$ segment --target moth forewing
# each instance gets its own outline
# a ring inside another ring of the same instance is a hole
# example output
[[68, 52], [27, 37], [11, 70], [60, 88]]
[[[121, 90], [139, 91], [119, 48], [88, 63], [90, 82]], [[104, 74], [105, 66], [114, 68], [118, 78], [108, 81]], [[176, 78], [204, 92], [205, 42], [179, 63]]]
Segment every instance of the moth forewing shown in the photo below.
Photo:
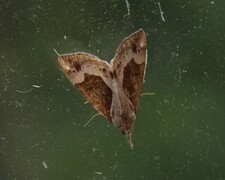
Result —
[[136, 112], [140, 96], [143, 83], [147, 61], [147, 41], [145, 32], [141, 29], [140, 30], [134, 33], [122, 41], [118, 48], [115, 56], [111, 62], [112, 67], [114, 71], [116, 79], [120, 85], [124, 90], [128, 98], [130, 99], [134, 106], [135, 112]]
[[112, 99], [111, 82], [111, 71], [110, 67], [108, 63], [100, 60], [96, 57], [92, 55], [85, 53], [74, 53], [70, 54], [60, 55], [58, 59], [60, 66], [64, 73], [73, 85], [78, 88], [83, 95], [89, 103], [93, 105], [98, 112], [102, 114], [105, 118], [111, 122], [110, 111], [111, 103]]
[[[115, 96], [112, 100], [112, 107], [115, 112], [111, 115], [112, 121], [128, 139], [129, 144], [132, 146], [131, 135], [132, 137], [133, 126], [136, 116], [136, 112], [138, 105], [144, 78], [147, 60], [146, 57], [147, 50], [147, 45], [146, 36], [145, 32], [141, 29], [123, 40], [119, 46], [117, 50], [116, 54], [111, 63], [116, 81], [118, 85], [118, 94], [119, 98], [116, 99]], [[114, 103], [115, 101], [119, 101], [121, 109], [118, 109], [118, 102]], [[113, 106], [113, 103], [116, 104], [117, 106]]]

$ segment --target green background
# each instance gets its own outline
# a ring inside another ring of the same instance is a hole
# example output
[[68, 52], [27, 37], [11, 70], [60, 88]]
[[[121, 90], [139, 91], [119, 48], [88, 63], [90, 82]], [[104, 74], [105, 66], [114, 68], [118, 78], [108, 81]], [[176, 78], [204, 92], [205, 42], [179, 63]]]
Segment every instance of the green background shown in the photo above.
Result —
[[[135, 179], [225, 179], [225, 57], [224, 53], [225, 25], [225, 0], [197, 0], [193, 1], [179, 0], [160, 0], [166, 22], [162, 21], [159, 10], [158, 1], [148, 0], [129, 0], [130, 6], [130, 15], [124, 16], [128, 13], [125, 0], [73, 0], [7, 0], [0, 0], [0, 144], [0, 179], [12, 179], [16, 180], [33, 179], [49, 180], [74, 179], [107, 179], [111, 180], [118, 179], [130, 180]], [[60, 70], [53, 47], [60, 53], [66, 53], [80, 51], [88, 52], [108, 61], [113, 58], [118, 44], [127, 36], [139, 29], [143, 28], [148, 36], [148, 65], [143, 92], [155, 92], [156, 96], [145, 96], [141, 98], [133, 134], [134, 150], [130, 149], [125, 139], [118, 130], [101, 117], [96, 117], [86, 129], [82, 126], [97, 112], [88, 104], [84, 104], [85, 100], [73, 87]]]

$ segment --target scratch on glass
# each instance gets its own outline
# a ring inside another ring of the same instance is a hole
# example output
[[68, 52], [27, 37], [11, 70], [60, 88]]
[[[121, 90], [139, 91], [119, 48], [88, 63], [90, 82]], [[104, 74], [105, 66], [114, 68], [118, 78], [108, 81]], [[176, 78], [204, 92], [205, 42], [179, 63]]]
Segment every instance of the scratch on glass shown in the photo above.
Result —
[[164, 12], [162, 10], [161, 5], [158, 1], [158, 3], [159, 9], [162, 21], [164, 21], [165, 23]]
[[128, 14], [127, 12], [126, 16], [125, 14], [124, 17], [127, 16], [131, 15], [130, 14], [130, 5], [128, 1], [129, 0], [125, 0], [127, 9]]
[[35, 88], [39, 89], [40, 88], [43, 86], [33, 84], [31, 88], [27, 90], [20, 90], [16, 89], [16, 92], [26, 94], [24, 93], [29, 93], [31, 91]]

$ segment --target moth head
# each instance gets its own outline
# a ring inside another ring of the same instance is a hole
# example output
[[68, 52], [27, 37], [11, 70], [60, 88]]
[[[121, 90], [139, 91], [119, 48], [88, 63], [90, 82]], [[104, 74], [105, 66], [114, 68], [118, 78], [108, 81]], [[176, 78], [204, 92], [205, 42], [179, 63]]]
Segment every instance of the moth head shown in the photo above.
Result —
[[69, 61], [67, 56], [65, 55], [66, 56], [61, 55], [58, 57], [58, 61], [60, 66], [64, 73], [68, 76], [68, 74], [70, 71], [72, 67], [70, 66], [72, 66], [71, 61]]
[[128, 114], [130, 115], [125, 117], [121, 116], [120, 121], [117, 121], [118, 124], [116, 125], [119, 130], [120, 130], [122, 134], [124, 134], [127, 139], [129, 146], [130, 144], [131, 149], [133, 149], [133, 145], [134, 146], [132, 142], [132, 138], [131, 140], [133, 130], [133, 126], [135, 119], [136, 118], [135, 113], [130, 113], [132, 114]]

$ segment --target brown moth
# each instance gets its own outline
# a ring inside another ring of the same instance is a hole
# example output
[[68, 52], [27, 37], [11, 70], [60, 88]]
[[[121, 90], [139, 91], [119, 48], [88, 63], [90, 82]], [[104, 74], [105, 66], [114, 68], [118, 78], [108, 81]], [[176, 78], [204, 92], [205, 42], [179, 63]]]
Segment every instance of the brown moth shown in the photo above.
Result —
[[130, 147], [133, 148], [133, 144], [131, 138], [132, 135], [134, 122], [136, 118], [136, 113], [138, 105], [145, 74], [145, 72], [147, 61], [147, 42], [144, 30], [140, 29], [123, 40], [119, 46], [114, 57], [110, 63], [101, 60], [96, 56], [86, 53], [81, 52], [66, 54], [62, 54], [58, 55], [58, 61], [63, 72], [75, 87], [77, 87], [89, 103], [103, 116], [111, 123], [113, 124], [127, 137]]

